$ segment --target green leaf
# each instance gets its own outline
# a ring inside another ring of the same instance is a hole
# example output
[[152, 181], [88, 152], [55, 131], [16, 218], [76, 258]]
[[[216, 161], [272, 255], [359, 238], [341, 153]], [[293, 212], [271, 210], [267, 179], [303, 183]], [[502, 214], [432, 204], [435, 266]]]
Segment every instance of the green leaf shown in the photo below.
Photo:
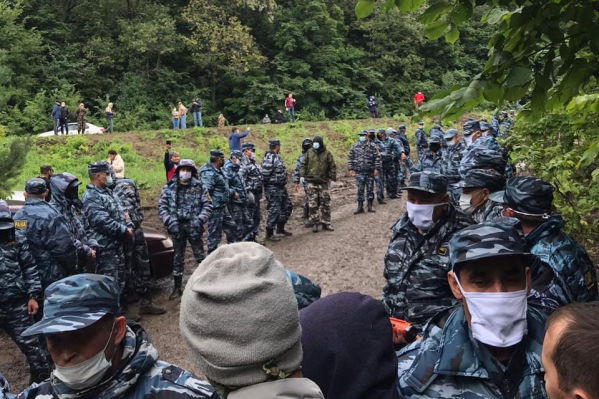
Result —
[[429, 7], [418, 17], [418, 21], [425, 25], [427, 25], [439, 19], [444, 14], [453, 7], [452, 5], [444, 2], [440, 2], [434, 4]]
[[381, 8], [381, 11], [386, 13], [387, 12], [396, 7], [396, 1], [394, 0], [385, 0], [385, 2]]
[[419, 8], [424, 2], [424, 0], [398, 0], [397, 4], [400, 11], [409, 12], [409, 11], [413, 11]]
[[449, 44], [454, 44], [457, 40], [458, 39], [460, 34], [458, 29], [454, 26], [452, 26], [452, 28], [445, 34], [445, 38], [446, 42], [451, 43]]
[[444, 20], [440, 20], [426, 26], [425, 27], [425, 36], [431, 40], [435, 40], [442, 36], [445, 32], [449, 26], [449, 22]]
[[454, 9], [451, 15], [450, 22], [456, 25], [459, 25], [469, 20], [472, 15], [473, 11], [472, 7], [469, 7], [462, 3], [459, 3]]
[[375, 4], [375, 0], [359, 0], [355, 7], [355, 13], [358, 19], [360, 19], [368, 17], [372, 12], [374, 8]]
[[494, 7], [485, 15], [483, 16], [482, 21], [482, 22], [486, 22], [493, 25], [493, 24], [497, 24], [504, 16], [510, 13], [510, 12], [501, 8], [495, 7]]
[[507, 77], [506, 83], [507, 87], [511, 89], [511, 88], [519, 86], [523, 86], [530, 81], [532, 76], [532, 72], [528, 69], [520, 66], [515, 66], [517, 67], [512, 68], [509, 73]]

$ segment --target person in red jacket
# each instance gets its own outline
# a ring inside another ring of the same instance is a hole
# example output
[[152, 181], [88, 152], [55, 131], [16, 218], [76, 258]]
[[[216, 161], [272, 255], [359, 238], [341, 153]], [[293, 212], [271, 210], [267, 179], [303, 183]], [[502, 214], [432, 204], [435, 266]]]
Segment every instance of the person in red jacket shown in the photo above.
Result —
[[290, 121], [294, 122], [295, 120], [295, 114], [294, 109], [296, 101], [293, 97], [293, 93], [289, 93], [287, 97], [285, 99], [285, 106], [287, 114], [287, 119], [288, 123]]
[[425, 97], [423, 93], [419, 91], [414, 95], [414, 102], [417, 108], [418, 108], [424, 103], [425, 99]]
[[165, 172], [166, 170], [167, 183], [171, 179], [174, 174], [179, 163], [180, 158], [180, 154], [176, 151], [170, 152], [171, 147], [168, 143], [165, 148], [164, 160]]

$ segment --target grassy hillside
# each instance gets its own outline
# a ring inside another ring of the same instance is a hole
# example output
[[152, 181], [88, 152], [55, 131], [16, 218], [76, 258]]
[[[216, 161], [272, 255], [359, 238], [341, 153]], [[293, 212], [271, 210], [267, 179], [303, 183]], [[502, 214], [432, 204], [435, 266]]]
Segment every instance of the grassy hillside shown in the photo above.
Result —
[[[145, 131], [99, 135], [40, 138], [36, 138], [26, 160], [20, 178], [12, 189], [22, 190], [27, 179], [37, 175], [41, 164], [48, 163], [53, 165], [56, 173], [68, 171], [79, 177], [82, 182], [87, 183], [87, 163], [107, 158], [108, 149], [116, 149], [125, 160], [126, 176], [136, 180], [141, 189], [144, 203], [148, 205], [154, 205], [159, 191], [165, 182], [165, 174], [163, 162], [165, 140], [169, 139], [172, 143], [172, 149], [180, 152], [182, 158], [192, 158], [199, 167], [208, 160], [210, 148], [222, 148], [228, 154], [228, 136], [230, 127], [220, 129], [214, 128], [197, 128], [182, 130]], [[347, 154], [351, 146], [358, 138], [358, 133], [360, 129], [395, 127], [402, 123], [408, 125], [408, 133], [411, 143], [416, 126], [403, 117], [394, 119], [356, 120], [321, 122], [311, 122], [277, 125], [251, 125], [251, 134], [243, 141], [252, 141], [258, 148], [257, 153], [259, 161], [268, 147], [268, 139], [279, 138], [282, 146], [281, 152], [288, 170], [293, 170], [295, 161], [301, 150], [301, 142], [305, 137], [323, 136], [326, 146], [332, 151], [338, 164], [345, 165]], [[432, 125], [427, 120], [427, 128]], [[242, 131], [247, 126], [239, 126]]]

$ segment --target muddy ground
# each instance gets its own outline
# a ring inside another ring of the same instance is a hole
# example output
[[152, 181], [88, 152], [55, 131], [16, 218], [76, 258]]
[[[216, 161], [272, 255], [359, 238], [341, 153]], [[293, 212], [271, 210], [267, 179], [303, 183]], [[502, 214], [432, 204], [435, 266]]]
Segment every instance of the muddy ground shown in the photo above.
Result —
[[[380, 297], [384, 281], [383, 274], [383, 258], [390, 236], [389, 228], [401, 215], [405, 210], [404, 200], [389, 200], [387, 205], [375, 205], [376, 213], [353, 216], [355, 209], [355, 186], [352, 179], [344, 178], [332, 192], [332, 224], [336, 231], [314, 233], [302, 226], [300, 205], [304, 194], [296, 193], [290, 186], [290, 194], [294, 203], [294, 213], [288, 226], [294, 235], [277, 243], [266, 244], [286, 267], [303, 275], [320, 284], [323, 291], [323, 296], [342, 291], [356, 291], [371, 295], [376, 298]], [[162, 359], [173, 363], [190, 370], [195, 371], [187, 356], [187, 350], [179, 334], [178, 301], [168, 301], [167, 289], [171, 287], [171, 282], [167, 280], [160, 282], [158, 291], [155, 298], [157, 304], [167, 308], [168, 313], [160, 316], [145, 316], [140, 322], [147, 330]], [[10, 381], [12, 392], [19, 392], [26, 386], [28, 378], [28, 369], [23, 356], [8, 336], [0, 333], [0, 372]], [[152, 227], [161, 228], [155, 209], [146, 209], [147, 224]], [[188, 252], [186, 268], [186, 278], [192, 273], [195, 265]]]

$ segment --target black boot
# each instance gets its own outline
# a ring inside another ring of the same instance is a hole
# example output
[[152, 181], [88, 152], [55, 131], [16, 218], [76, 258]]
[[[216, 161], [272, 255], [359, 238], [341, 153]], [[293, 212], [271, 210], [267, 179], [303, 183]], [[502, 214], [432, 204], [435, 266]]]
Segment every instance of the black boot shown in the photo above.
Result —
[[311, 224], [309, 220], [309, 209], [307, 208], [303, 208], [303, 221], [304, 227], [308, 228], [311, 227]]
[[139, 313], [139, 314], [143, 314], [158, 315], [166, 313], [166, 309], [158, 307], [153, 303], [150, 295], [145, 295], [147, 296], [142, 297], [140, 302]]
[[319, 231], [319, 227], [317, 223], [316, 223], [312, 225], [312, 231], [313, 233], [317, 233]]
[[179, 298], [182, 296], [182, 276], [174, 276], [174, 285], [173, 290], [169, 297], [169, 300], [171, 300]]
[[330, 224], [324, 224], [323, 222], [322, 226], [322, 230], [325, 231], [332, 231], [330, 232], [334, 231], [334, 227], [333, 229]]
[[355, 215], [359, 214], [364, 213], [364, 209], [363, 206], [364, 202], [362, 201], [358, 201], [358, 207], [354, 214]]
[[[378, 203], [382, 205], [385, 204], [387, 203], [383, 200], [385, 199], [378, 199]], [[369, 210], [370, 212], [370, 209]]]
[[285, 223], [278, 223], [277, 226], [277, 233], [278, 235], [287, 236], [291, 236], [294, 235], [290, 232], [285, 230]]
[[130, 309], [128, 303], [127, 298], [122, 298], [121, 303], [121, 314], [126, 317], [126, 319], [132, 320], [136, 322], [140, 320], [141, 318], [138, 312], [135, 311]]
[[269, 241], [277, 242], [280, 241], [280, 238], [276, 237], [274, 234], [273, 229], [269, 228], [266, 228], [266, 240]]
[[377, 211], [373, 210], [373, 200], [369, 200], [367, 205], [367, 209], [369, 213], [374, 213]]

